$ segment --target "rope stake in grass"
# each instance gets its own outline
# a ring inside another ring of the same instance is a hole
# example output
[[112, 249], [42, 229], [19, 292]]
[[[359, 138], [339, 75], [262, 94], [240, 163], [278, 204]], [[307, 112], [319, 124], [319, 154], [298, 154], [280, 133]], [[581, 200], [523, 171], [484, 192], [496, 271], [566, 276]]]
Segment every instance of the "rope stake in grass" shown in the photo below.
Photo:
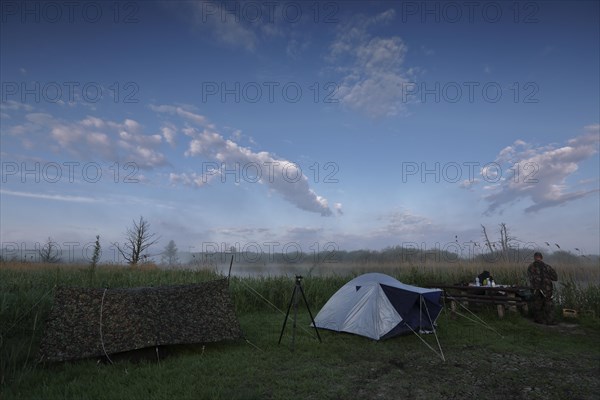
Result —
[[264, 350], [259, 347], [251, 342], [247, 339], [245, 339], [246, 343], [257, 349], [262, 352], [264, 352]]
[[405, 324], [421, 341], [430, 349], [437, 355], [441, 357], [442, 361], [446, 362], [444, 357], [443, 354], [438, 354], [438, 352], [429, 344], [409, 325], [411, 324], [406, 323]]
[[[266, 298], [263, 296], [257, 291], [251, 287], [241, 280], [239, 280], [243, 285], [244, 286], [263, 300], [269, 305], [281, 314], [285, 316], [287, 314], [284, 312]], [[312, 332], [306, 328], [302, 326], [299, 327], [304, 330], [306, 332], [312, 335]]]
[[102, 322], [103, 312], [103, 308], [105, 296], [108, 289], [106, 288], [105, 287], [102, 297], [100, 311], [99, 330], [101, 343], [103, 351], [106, 357], [111, 364], [113, 364], [113, 363], [108, 354], [105, 348], [105, 346], [103, 338], [103, 332], [102, 328], [103, 326]]
[[57, 286], [58, 285], [55, 285], [45, 293], [39, 298], [37, 302], [32, 305], [29, 310], [19, 316], [15, 321], [7, 330], [5, 334], [7, 334], [19, 323], [21, 319], [32, 311], [36, 306], [40, 304], [42, 300], [52, 292]]
[[[476, 315], [459, 301], [453, 297], [452, 296], [448, 296], [450, 299], [454, 301], [466, 310], [476, 318], [480, 321], [479, 323], [485, 327], [493, 331], [503, 338], [503, 335], [501, 334], [496, 330], [490, 326], [484, 321]], [[473, 322], [478, 323], [478, 322], [472, 319], [469, 318], [462, 314], [457, 312], [458, 311], [454, 311], [455, 313], [468, 319], [472, 321]]]
[[[425, 303], [425, 308], [427, 312], [428, 318], [438, 345], [443, 362], [445, 359], [437, 333], [434, 325], [434, 321], [432, 321], [427, 305]], [[421, 303], [422, 303], [426, 302], [423, 296], [419, 296], [421, 297]]]

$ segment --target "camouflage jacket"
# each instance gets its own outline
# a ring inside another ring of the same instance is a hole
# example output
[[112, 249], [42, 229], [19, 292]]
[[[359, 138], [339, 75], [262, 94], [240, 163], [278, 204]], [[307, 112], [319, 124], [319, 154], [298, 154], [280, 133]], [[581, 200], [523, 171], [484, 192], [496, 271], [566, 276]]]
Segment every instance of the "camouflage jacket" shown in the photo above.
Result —
[[553, 289], [552, 281], [557, 281], [557, 274], [553, 268], [549, 265], [541, 261], [535, 261], [529, 265], [527, 272], [530, 284], [533, 289], [537, 290], [541, 290], [545, 293], [551, 293]]

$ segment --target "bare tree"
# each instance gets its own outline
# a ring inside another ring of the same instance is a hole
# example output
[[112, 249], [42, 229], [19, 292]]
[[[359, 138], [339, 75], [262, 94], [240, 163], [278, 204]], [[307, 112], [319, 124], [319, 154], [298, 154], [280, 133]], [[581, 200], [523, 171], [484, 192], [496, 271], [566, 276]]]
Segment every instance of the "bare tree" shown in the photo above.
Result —
[[170, 240], [166, 247], [165, 248], [162, 255], [162, 262], [170, 266], [174, 265], [179, 263], [179, 258], [177, 254], [178, 250], [173, 240]]
[[507, 227], [505, 223], [502, 223], [499, 225], [500, 229], [500, 240], [502, 248], [503, 255], [503, 259], [506, 261], [508, 259], [509, 255], [509, 250], [511, 247], [511, 241], [515, 238], [513, 238], [509, 236]]
[[133, 227], [127, 229], [125, 242], [121, 245], [118, 243], [113, 243], [123, 258], [131, 265], [137, 265], [146, 250], [151, 246], [158, 242], [160, 238], [154, 233], [150, 233], [150, 225], [141, 215], [139, 221], [133, 221]]
[[483, 233], [485, 239], [486, 245], [491, 253], [493, 254], [494, 250], [493, 251], [492, 245], [487, 234], [487, 232], [485, 227], [483, 224], [481, 225]]
[[45, 245], [39, 250], [39, 254], [41, 262], [48, 263], [57, 263], [61, 261], [61, 256], [58, 248], [56, 243], [49, 237]]

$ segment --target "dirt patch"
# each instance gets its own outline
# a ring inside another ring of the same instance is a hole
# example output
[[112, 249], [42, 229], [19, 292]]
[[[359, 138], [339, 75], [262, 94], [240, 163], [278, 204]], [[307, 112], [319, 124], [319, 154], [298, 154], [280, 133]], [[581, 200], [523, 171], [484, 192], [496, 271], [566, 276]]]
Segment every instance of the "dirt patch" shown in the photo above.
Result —
[[554, 325], [550, 325], [540, 324], [530, 321], [531, 325], [542, 329], [550, 331], [559, 332], [563, 334], [574, 335], [586, 335], [586, 331], [579, 324], [573, 323], [564, 322], [560, 322]]
[[593, 356], [580, 357], [576, 366], [572, 360], [545, 354], [526, 356], [514, 353], [482, 352], [477, 349], [465, 349], [447, 354], [447, 362], [425, 357], [390, 358], [387, 362], [371, 366], [367, 374], [356, 380], [356, 399], [396, 399], [400, 398], [421, 399], [430, 399], [434, 398], [455, 399], [484, 398], [492, 400], [515, 399], [598, 399], [596, 393], [600, 393], [600, 370], [598, 358]]

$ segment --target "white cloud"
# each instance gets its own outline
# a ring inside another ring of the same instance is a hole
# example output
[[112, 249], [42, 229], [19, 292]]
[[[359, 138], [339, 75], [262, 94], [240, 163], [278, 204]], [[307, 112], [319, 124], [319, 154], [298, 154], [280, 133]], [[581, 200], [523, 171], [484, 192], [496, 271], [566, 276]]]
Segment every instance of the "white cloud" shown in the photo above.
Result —
[[[444, 240], [449, 236], [447, 230], [441, 225], [436, 223], [428, 217], [417, 214], [405, 208], [402, 208], [382, 213], [363, 225], [358, 232], [354, 231], [337, 232], [335, 235], [335, 241], [343, 247], [368, 248], [401, 245], [406, 245], [411, 246], [417, 243], [423, 244], [423, 247], [427, 243], [432, 244]], [[376, 222], [372, 226], [371, 222]]]
[[161, 132], [164, 139], [169, 145], [174, 146], [175, 146], [175, 139], [177, 132], [176, 134], [177, 131], [175, 126], [171, 124], [166, 124], [168, 125], [164, 125], [161, 129]]
[[254, 170], [260, 170], [260, 178], [258, 182], [266, 186], [272, 191], [277, 193], [290, 203], [303, 210], [318, 213], [324, 216], [331, 216], [332, 212], [328, 204], [328, 200], [316, 194], [309, 186], [308, 179], [295, 164], [287, 160], [275, 157], [267, 152], [254, 152], [250, 149], [239, 145], [234, 141], [226, 139], [218, 133], [205, 130], [201, 132], [196, 132], [194, 137], [191, 141], [185, 155], [189, 157], [198, 156], [213, 160], [224, 167], [215, 169], [214, 173], [202, 175], [192, 174], [171, 174], [170, 179], [172, 183], [179, 182], [193, 186], [203, 186], [216, 176], [222, 168], [229, 170], [237, 168], [242, 169], [251, 164]]
[[90, 197], [66, 195], [46, 194], [26, 192], [7, 190], [0, 190], [0, 194], [16, 196], [21, 197], [33, 198], [45, 200], [50, 200], [72, 202], [82, 202], [86, 203], [93, 202], [97, 202], [98, 200]]
[[403, 91], [411, 81], [414, 70], [403, 68], [407, 47], [399, 36], [383, 37], [374, 37], [368, 32], [373, 25], [387, 23], [395, 18], [395, 10], [389, 10], [374, 17], [369, 18], [357, 17], [351, 24], [340, 26], [337, 37], [331, 45], [330, 50], [329, 60], [336, 65], [337, 70], [342, 76], [336, 97], [343, 105], [373, 117], [393, 116], [405, 113], [406, 107]]
[[197, 124], [203, 126], [209, 125], [206, 117], [187, 110], [184, 108], [179, 106], [161, 105], [150, 105], [149, 108], [156, 112], [162, 113], [166, 113], [179, 116], [184, 118]]
[[596, 135], [600, 134], [600, 124], [597, 123], [595, 124], [586, 125], [584, 128], [584, 131], [588, 133], [596, 134]]
[[416, 235], [423, 234], [431, 229], [433, 225], [431, 220], [422, 216], [414, 214], [406, 210], [401, 210], [399, 211], [395, 211], [380, 217], [378, 219], [386, 222], [385, 227], [378, 229], [375, 233], [389, 236]]
[[189, 174], [185, 173], [178, 174], [176, 173], [169, 173], [169, 180], [171, 184], [176, 184], [180, 183], [189, 186], [200, 187], [206, 184], [215, 177], [211, 175], [209, 176], [198, 175], [195, 171]]
[[[248, 51], [252, 51], [257, 47], [259, 39], [258, 33], [262, 24], [257, 21], [253, 23], [248, 22], [242, 13], [242, 8], [246, 5], [242, 2], [196, 1], [194, 2], [186, 2], [173, 6], [169, 2], [165, 3], [167, 8], [174, 12], [179, 14], [186, 22], [191, 23], [192, 27], [200, 32], [203, 37], [207, 37], [216, 42], [222, 44], [235, 48], [242, 48]], [[257, 2], [256, 6], [261, 8], [261, 4]]]
[[339, 203], [334, 203], [334, 208], [338, 214], [338, 215], [342, 215], [344, 214], [342, 208], [342, 203], [341, 203], [337, 202]]
[[8, 100], [0, 103], [0, 110], [7, 110], [16, 111], [23, 110], [29, 112], [33, 111], [33, 107], [28, 104], [22, 102], [18, 102], [13, 100]]
[[110, 144], [109, 136], [107, 134], [103, 133], [95, 132], [91, 132], [87, 137], [88, 143], [93, 146], [99, 146], [108, 147]]
[[117, 160], [125, 160], [136, 163], [139, 168], [151, 168], [168, 164], [165, 156], [157, 149], [164, 141], [160, 134], [147, 135], [142, 132], [143, 128], [136, 120], [126, 119], [121, 123], [90, 116], [77, 121], [66, 121], [45, 113], [27, 113], [25, 117], [26, 122], [14, 125], [8, 129], [9, 134], [20, 136], [24, 147], [31, 149], [38, 147], [50, 148], [59, 153], [66, 153], [81, 159], [87, 159], [92, 154], [110, 161]]
[[106, 124], [104, 122], [102, 119], [90, 116], [89, 116], [82, 120], [81, 123], [82, 125], [88, 127], [92, 127], [100, 129], [100, 128], [104, 128]]
[[74, 143], [79, 142], [83, 134], [82, 129], [73, 129], [73, 127], [66, 124], [58, 123], [51, 127], [51, 135], [59, 145], [63, 148], [68, 149], [72, 149]]
[[[500, 152], [496, 161], [502, 168], [506, 176], [501, 177], [496, 184], [489, 187], [491, 193], [483, 198], [490, 203], [485, 214], [490, 214], [500, 210], [505, 206], [518, 200], [528, 198], [534, 203], [525, 209], [526, 212], [532, 212], [551, 207], [562, 205], [574, 200], [582, 198], [592, 193], [598, 192], [598, 189], [571, 191], [566, 179], [578, 171], [580, 163], [597, 154], [600, 135], [596, 133], [598, 129], [593, 126], [586, 127], [587, 133], [569, 140], [563, 147], [547, 146], [536, 148], [522, 141], [518, 141]], [[491, 172], [487, 175], [482, 175], [487, 181], [496, 179]]]
[[477, 178], [472, 178], [474, 179], [466, 179], [461, 182], [460, 181], [459, 187], [462, 188], [466, 189], [470, 189], [474, 186], [478, 184], [481, 180]]
[[141, 131], [141, 126], [137, 121], [129, 119], [126, 119], [123, 123], [124, 127], [129, 131], [135, 133], [137, 133]]

